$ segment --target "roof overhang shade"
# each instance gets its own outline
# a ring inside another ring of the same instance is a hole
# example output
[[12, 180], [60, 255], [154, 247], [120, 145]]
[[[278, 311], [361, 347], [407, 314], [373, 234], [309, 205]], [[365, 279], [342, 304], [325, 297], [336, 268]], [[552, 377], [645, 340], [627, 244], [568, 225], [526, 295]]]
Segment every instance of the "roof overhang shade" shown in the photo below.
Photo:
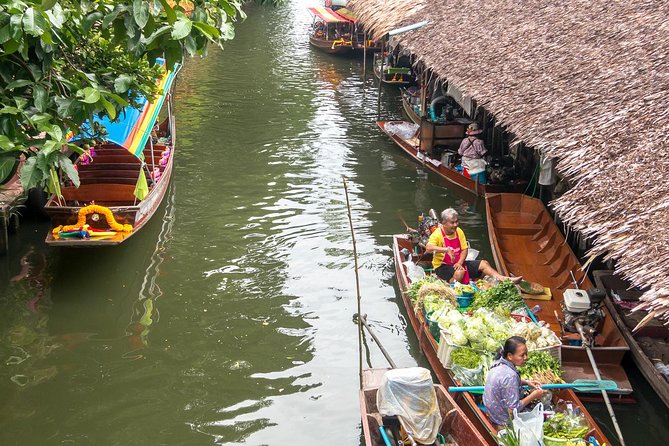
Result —
[[[180, 66], [176, 64], [172, 70], [164, 72], [162, 76], [157, 80], [159, 91], [153, 102], [149, 102], [145, 97], [139, 101], [139, 107], [126, 107], [120, 113], [117, 120], [113, 122], [106, 115], [103, 119], [95, 117], [94, 120], [105, 126], [107, 133], [105, 140], [122, 146], [136, 157], [141, 159], [144, 148], [157, 119], [160, 111], [169, 92]], [[155, 63], [165, 66], [165, 59], [159, 58]]]
[[319, 17], [324, 21], [328, 23], [342, 23], [350, 21], [338, 15], [332, 9], [325, 7], [311, 7], [307, 8], [313, 15]]
[[357, 16], [351, 11], [345, 8], [341, 8], [334, 12], [335, 13], [348, 21], [356, 23], [358, 20]]

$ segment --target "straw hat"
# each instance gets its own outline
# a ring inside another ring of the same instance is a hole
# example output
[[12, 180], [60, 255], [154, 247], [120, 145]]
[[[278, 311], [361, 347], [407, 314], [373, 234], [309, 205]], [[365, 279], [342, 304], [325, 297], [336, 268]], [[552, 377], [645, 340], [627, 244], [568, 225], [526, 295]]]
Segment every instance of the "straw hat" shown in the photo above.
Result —
[[469, 136], [477, 135], [482, 133], [483, 131], [481, 130], [476, 122], [469, 124], [468, 128], [467, 126], [466, 134]]

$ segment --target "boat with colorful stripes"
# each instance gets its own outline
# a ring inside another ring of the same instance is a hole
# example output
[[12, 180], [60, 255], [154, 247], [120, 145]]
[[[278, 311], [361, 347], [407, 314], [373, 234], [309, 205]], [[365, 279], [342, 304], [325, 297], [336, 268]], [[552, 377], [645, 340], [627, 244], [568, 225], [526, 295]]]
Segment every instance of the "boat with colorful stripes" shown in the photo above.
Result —
[[[150, 219], [164, 198], [170, 182], [174, 161], [176, 130], [173, 111], [173, 98], [171, 92], [175, 77], [180, 67], [176, 65], [173, 70], [166, 70], [157, 82], [160, 93], [152, 102], [144, 98], [139, 108], [128, 107], [119, 114], [120, 119], [113, 122], [106, 117], [94, 119], [106, 128], [104, 140], [81, 154], [75, 162], [80, 184], [76, 185], [69, 182], [61, 182], [56, 193], [52, 194], [45, 205], [45, 211], [51, 219], [53, 227], [45, 238], [48, 245], [81, 247], [118, 245], [137, 233]], [[155, 124], [165, 105], [167, 118], [159, 124]], [[78, 138], [75, 134], [71, 141], [75, 143]], [[157, 63], [164, 64], [164, 60], [159, 59]]]

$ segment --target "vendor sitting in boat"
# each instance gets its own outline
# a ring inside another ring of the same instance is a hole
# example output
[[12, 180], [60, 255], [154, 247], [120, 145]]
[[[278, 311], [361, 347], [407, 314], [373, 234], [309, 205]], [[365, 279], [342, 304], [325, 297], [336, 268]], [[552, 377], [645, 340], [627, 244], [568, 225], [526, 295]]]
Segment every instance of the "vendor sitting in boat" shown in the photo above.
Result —
[[[498, 430], [503, 428], [510, 422], [510, 416], [515, 408], [519, 413], [532, 401], [543, 397], [546, 391], [541, 389], [541, 384], [536, 381], [528, 381], [521, 379], [517, 367], [524, 365], [528, 358], [528, 352], [525, 338], [514, 336], [507, 339], [502, 350], [498, 353], [498, 357], [487, 374], [483, 399], [487, 415]], [[535, 389], [523, 398], [523, 385], [527, 385]]]
[[477, 123], [471, 123], [467, 128], [466, 133], [467, 137], [462, 140], [457, 153], [462, 156], [462, 166], [468, 169], [471, 175], [472, 174], [485, 171], [486, 165], [484, 158], [488, 153], [483, 141], [476, 136], [482, 133], [482, 132]]
[[499, 280], [511, 279], [515, 284], [521, 281], [521, 277], [509, 277], [501, 275], [485, 260], [466, 260], [468, 249], [467, 241], [463, 231], [458, 227], [459, 223], [458, 214], [454, 209], [448, 208], [441, 213], [441, 223], [432, 233], [426, 246], [426, 253], [433, 253], [432, 265], [435, 273], [441, 279], [451, 283], [455, 281], [469, 285], [470, 280], [488, 275]]

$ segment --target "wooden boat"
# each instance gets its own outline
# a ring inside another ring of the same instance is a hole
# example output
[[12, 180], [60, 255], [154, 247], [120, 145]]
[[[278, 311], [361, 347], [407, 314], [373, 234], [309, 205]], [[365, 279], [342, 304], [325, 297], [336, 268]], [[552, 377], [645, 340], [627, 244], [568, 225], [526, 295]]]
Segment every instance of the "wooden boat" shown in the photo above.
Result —
[[605, 302], [608, 310], [629, 346], [633, 360], [647, 381], [666, 405], [669, 407], [669, 382], [656, 368], [654, 362], [669, 363], [669, 351], [666, 347], [666, 341], [669, 337], [669, 328], [657, 320], [653, 320], [636, 332], [631, 332], [640, 321], [647, 315], [647, 311], [637, 311], [631, 314], [629, 308], [624, 307], [625, 300], [619, 301], [614, 296], [624, 299], [629, 303], [634, 303], [642, 293], [631, 288], [629, 283], [616, 275], [610, 270], [593, 271], [593, 277], [597, 287], [606, 291], [607, 295]]
[[[406, 234], [393, 235], [393, 254], [397, 280], [401, 295], [411, 327], [418, 338], [419, 347], [431, 366], [440, 383], [447, 387], [460, 385], [450, 370], [444, 367], [438, 357], [438, 344], [432, 335], [422, 314], [414, 312], [411, 301], [407, 294], [410, 284], [402, 252], [403, 248], [414, 254], [416, 247]], [[496, 430], [487, 417], [479, 407], [480, 397], [467, 392], [452, 395], [461, 409], [489, 445], [496, 445]], [[590, 429], [588, 433], [596, 438], [599, 444], [611, 444], [591, 416], [576, 394], [571, 389], [561, 389], [553, 391], [554, 398], [563, 400], [572, 403], [573, 407], [578, 407], [584, 415]], [[412, 254], [414, 262], [432, 260], [430, 255], [418, 255]]]
[[[443, 386], [436, 384], [435, 389], [442, 419], [442, 423], [439, 432], [450, 440], [447, 444], [452, 444], [472, 446], [477, 445], [487, 445], [486, 441], [470, 421], [451, 395], [450, 396]], [[383, 375], [390, 369], [364, 369], [363, 374], [363, 386], [360, 392], [360, 404], [364, 439], [367, 446], [375, 446], [383, 444], [379, 429], [383, 422], [377, 406], [377, 394]]]
[[[61, 185], [61, 197], [54, 193], [44, 207], [55, 229], [47, 234], [46, 243], [55, 246], [84, 247], [118, 245], [134, 235], [148, 222], [164, 198], [170, 182], [174, 161], [176, 130], [170, 91], [179, 66], [173, 70], [166, 73], [158, 82], [162, 93], [152, 104], [146, 100], [142, 109], [126, 108], [119, 122], [112, 123], [107, 119], [101, 121], [107, 130], [106, 142], [98, 144], [94, 149], [95, 156], [88, 154], [80, 156], [76, 163], [81, 183], [79, 187], [66, 183]], [[80, 227], [82, 222], [90, 226], [92, 236], [83, 238], [73, 236], [65, 231]], [[153, 131], [157, 117], [166, 98], [168, 98], [168, 119]], [[148, 188], [148, 192], [141, 200], [136, 195], [145, 195], [135, 191], [143, 182]], [[115, 224], [126, 225], [124, 230], [110, 230]], [[166, 156], [161, 164], [160, 160], [165, 152]]]
[[[596, 379], [586, 352], [580, 345], [580, 336], [575, 333], [562, 333], [556, 314], [562, 318], [563, 293], [566, 289], [575, 288], [572, 278], [572, 274], [582, 290], [592, 289], [592, 284], [549, 213], [540, 200], [522, 194], [486, 194], [487, 221], [491, 247], [497, 269], [503, 274], [521, 276], [528, 281], [536, 282], [551, 290], [552, 300], [541, 300], [525, 299], [528, 306], [540, 305], [542, 310], [538, 317], [549, 323], [551, 328], [563, 340], [562, 359], [565, 380], [572, 381], [576, 379]], [[604, 307], [604, 320], [595, 339], [595, 346], [592, 350], [603, 379], [614, 380], [618, 385], [620, 394], [632, 393], [632, 388], [621, 362], [629, 347], [609, 311]]]
[[[360, 23], [356, 15], [351, 11], [345, 7], [338, 7], [332, 4], [332, 9], [336, 15], [350, 22], [352, 30], [351, 35], [351, 44], [353, 52], [357, 56], [363, 56], [366, 51], [367, 55], [372, 55], [381, 50], [381, 39], [374, 40], [370, 39], [365, 40], [366, 34], [364, 28]], [[328, 6], [328, 2], [326, 2], [326, 6]]]
[[[405, 121], [377, 121], [377, 125], [385, 133], [408, 155], [420, 164], [454, 184], [478, 195], [482, 195], [487, 193], [509, 191], [520, 191], [525, 187], [525, 183], [519, 182], [508, 184], [494, 184], [488, 183], [482, 184], [464, 175], [454, 168], [442, 163], [441, 160], [432, 158], [423, 151], [419, 151], [421, 141], [418, 137], [407, 140], [403, 139], [397, 135], [389, 133], [386, 129], [387, 123], [400, 123]], [[453, 134], [462, 132], [462, 135], [464, 135], [465, 126], [459, 126], [453, 125]], [[464, 136], [449, 137], [450, 140], [460, 142]]]
[[309, 41], [312, 46], [328, 54], [349, 55], [353, 55], [352, 31], [353, 23], [347, 19], [339, 15], [329, 7], [311, 7], [307, 8], [314, 18], [309, 36]]
[[401, 95], [403, 108], [405, 113], [409, 120], [415, 123], [420, 125], [421, 119], [416, 109], [420, 109], [420, 90], [412, 91], [416, 89], [413, 87], [408, 89], [403, 87], [401, 90]]
[[[373, 65], [375, 77], [385, 84], [399, 86], [405, 86], [410, 84], [413, 82], [411, 68], [403, 66], [393, 66], [389, 64], [388, 57], [383, 55], [383, 53], [379, 52], [374, 55]], [[382, 65], [383, 67], [383, 74], [382, 71]]]

